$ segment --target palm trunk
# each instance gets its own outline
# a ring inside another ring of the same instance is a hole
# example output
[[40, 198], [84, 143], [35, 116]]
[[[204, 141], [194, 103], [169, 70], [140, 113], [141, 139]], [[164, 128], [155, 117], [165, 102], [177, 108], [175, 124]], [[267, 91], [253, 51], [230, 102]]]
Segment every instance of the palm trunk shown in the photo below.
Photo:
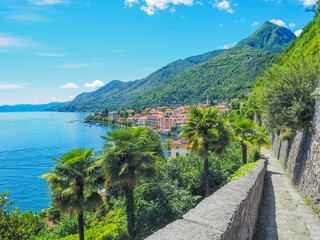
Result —
[[83, 215], [83, 211], [82, 211], [80, 212], [79, 212], [78, 216], [78, 220], [79, 236], [79, 240], [84, 240], [84, 222]]
[[126, 187], [125, 189], [126, 199], [126, 204], [127, 222], [127, 227], [130, 238], [130, 239], [134, 239], [135, 237], [135, 224], [134, 205], [134, 197], [133, 192], [134, 194], [134, 189], [130, 187]]
[[247, 145], [242, 142], [242, 156], [243, 164], [246, 164], [247, 162]]
[[205, 188], [206, 188], [205, 193], [205, 197], [209, 196], [209, 171], [208, 154], [208, 147], [206, 146], [204, 146], [204, 166]]

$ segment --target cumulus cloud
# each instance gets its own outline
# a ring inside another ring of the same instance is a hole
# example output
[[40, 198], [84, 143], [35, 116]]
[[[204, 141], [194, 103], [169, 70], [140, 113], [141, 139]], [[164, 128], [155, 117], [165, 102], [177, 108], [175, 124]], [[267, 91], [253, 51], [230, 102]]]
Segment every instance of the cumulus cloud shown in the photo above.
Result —
[[51, 5], [62, 4], [66, 4], [70, 3], [70, 1], [64, 0], [28, 0], [29, 3], [33, 5]]
[[289, 23], [289, 27], [291, 28], [295, 28], [296, 26], [297, 25], [293, 23]]
[[235, 43], [231, 44], [226, 44], [219, 47], [219, 49], [228, 49], [235, 46], [237, 44]]
[[305, 7], [311, 6], [316, 4], [318, 0], [300, 0], [300, 2], [302, 2]]
[[302, 32], [302, 30], [298, 30], [293, 33], [298, 37]]
[[20, 84], [12, 84], [4, 83], [0, 83], [0, 89], [17, 89], [24, 88], [24, 86]]
[[253, 21], [252, 25], [253, 27], [258, 25], [260, 23], [256, 21]]
[[125, 5], [131, 7], [135, 4], [144, 4], [139, 8], [143, 11], [147, 13], [146, 14], [150, 15], [154, 15], [156, 11], [167, 9], [169, 5], [183, 5], [192, 6], [193, 4], [193, 0], [140, 0], [142, 1], [136, 0], [125, 0]]
[[67, 83], [63, 85], [61, 85], [61, 88], [66, 88], [64, 89], [70, 88], [71, 89], [75, 89], [79, 88], [76, 84], [72, 83]]
[[268, 21], [270, 22], [277, 25], [282, 27], [286, 27], [286, 24], [281, 20], [277, 19], [273, 19]]
[[89, 83], [87, 82], [84, 86], [84, 87], [91, 88], [96, 88], [104, 86], [104, 83], [103, 82], [99, 80], [96, 80], [91, 83]]
[[227, 11], [227, 12], [232, 14], [233, 12], [234, 14], [234, 10], [231, 7], [230, 1], [225, 0], [219, 1], [221, 0], [215, 0], [215, 2], [214, 7], [218, 8], [220, 11], [223, 10]]

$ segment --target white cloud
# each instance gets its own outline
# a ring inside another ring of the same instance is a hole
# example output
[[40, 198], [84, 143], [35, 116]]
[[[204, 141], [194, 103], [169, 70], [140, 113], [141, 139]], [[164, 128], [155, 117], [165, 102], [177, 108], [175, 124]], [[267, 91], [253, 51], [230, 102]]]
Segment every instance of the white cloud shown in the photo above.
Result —
[[302, 30], [298, 30], [293, 33], [298, 37], [302, 32]]
[[21, 47], [25, 47], [31, 44], [29, 40], [18, 37], [14, 37], [6, 34], [1, 34], [0, 32], [0, 49], [3, 48], [10, 48]]
[[62, 0], [28, 0], [29, 3], [33, 5], [51, 5], [62, 4], [66, 4], [70, 3], [70, 1]]
[[140, 0], [142, 1], [136, 0], [125, 0], [125, 5], [131, 7], [135, 4], [141, 4], [140, 2], [145, 5], [143, 5], [139, 8], [143, 11], [147, 13], [146, 14], [150, 15], [154, 15], [156, 11], [167, 9], [169, 5], [183, 5], [192, 6], [193, 4], [193, 0]]
[[221, 23], [218, 25], [221, 27], [224, 25]]
[[64, 64], [59, 66], [60, 68], [71, 69], [79, 68], [83, 68], [91, 66], [103, 64], [101, 63], [67, 63], [69, 64]]
[[70, 99], [74, 99], [76, 97], [74, 96], [69, 96]]
[[228, 49], [235, 46], [237, 44], [235, 43], [231, 44], [226, 44], [219, 47], [219, 49]]
[[6, 18], [8, 19], [20, 21], [31, 22], [44, 22], [48, 21], [47, 18], [43, 17], [39, 15], [33, 14], [17, 14], [13, 15], [7, 15]]
[[233, 12], [234, 14], [234, 10], [231, 7], [230, 1], [224, 0], [220, 1], [218, 0], [214, 0], [217, 2], [214, 5], [214, 7], [218, 8], [220, 11], [223, 10], [227, 11], [227, 12], [232, 14]]
[[79, 88], [76, 84], [72, 83], [66, 83], [66, 84], [59, 86], [62, 88], [68, 88], [75, 89]]
[[289, 23], [289, 27], [291, 28], [295, 28], [296, 26], [297, 25], [293, 23]]
[[96, 88], [104, 86], [104, 83], [103, 82], [99, 80], [96, 80], [91, 83], [89, 83], [87, 82], [84, 86], [84, 87], [91, 88]]
[[35, 53], [35, 55], [39, 56], [54, 57], [64, 56], [67, 54], [63, 53]]
[[4, 83], [0, 83], [0, 89], [18, 89], [23, 88], [25, 87], [19, 84], [12, 84]]
[[173, 14], [174, 12], [175, 14], [176, 10], [172, 8], [168, 11]]
[[286, 27], [286, 24], [281, 20], [277, 19], [273, 19], [268, 21], [270, 22], [277, 25], [282, 27]]
[[305, 7], [311, 6], [316, 4], [318, 0], [300, 0], [300, 2], [302, 2]]
[[253, 21], [252, 25], [253, 27], [258, 25], [260, 23], [256, 21]]

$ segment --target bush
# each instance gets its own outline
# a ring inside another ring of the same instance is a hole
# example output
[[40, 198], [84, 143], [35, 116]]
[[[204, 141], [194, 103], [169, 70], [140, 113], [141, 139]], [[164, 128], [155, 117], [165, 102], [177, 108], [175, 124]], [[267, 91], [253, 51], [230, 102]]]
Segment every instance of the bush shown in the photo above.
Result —
[[267, 123], [270, 128], [279, 128], [277, 129], [290, 128], [293, 130], [299, 130], [311, 127], [312, 123], [314, 107], [315, 97], [313, 94], [316, 88], [319, 84], [320, 66], [319, 58], [314, 57], [304, 58], [301, 57], [297, 60], [290, 60], [283, 66], [275, 65], [267, 71], [263, 78], [259, 79], [263, 84], [261, 94], [262, 92], [262, 101]]
[[228, 182], [229, 182], [233, 180], [237, 179], [246, 175], [246, 173], [250, 171], [252, 169], [258, 166], [259, 162], [260, 161], [255, 161], [257, 162], [249, 163], [248, 163], [242, 166], [233, 174], [228, 178]]

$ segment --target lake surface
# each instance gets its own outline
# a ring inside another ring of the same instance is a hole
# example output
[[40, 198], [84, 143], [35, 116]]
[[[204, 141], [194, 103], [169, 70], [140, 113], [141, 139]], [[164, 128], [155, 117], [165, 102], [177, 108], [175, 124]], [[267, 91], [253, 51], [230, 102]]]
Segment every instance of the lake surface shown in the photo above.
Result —
[[15, 206], [19, 206], [22, 211], [32, 210], [37, 211], [48, 207], [51, 200], [48, 194], [48, 188], [45, 180], [39, 179], [40, 175], [49, 171], [55, 165], [51, 158], [58, 158], [70, 150], [81, 147], [86, 148], [93, 148], [101, 151], [104, 140], [99, 137], [102, 135], [106, 136], [107, 131], [113, 130], [110, 126], [98, 125], [83, 126], [85, 125], [79, 122], [71, 123], [66, 123], [67, 120], [81, 119], [85, 118], [90, 113], [69, 113], [47, 112], [34, 112], [20, 113], [0, 113], [0, 193], [5, 191], [10, 192], [9, 200], [15, 199]]

